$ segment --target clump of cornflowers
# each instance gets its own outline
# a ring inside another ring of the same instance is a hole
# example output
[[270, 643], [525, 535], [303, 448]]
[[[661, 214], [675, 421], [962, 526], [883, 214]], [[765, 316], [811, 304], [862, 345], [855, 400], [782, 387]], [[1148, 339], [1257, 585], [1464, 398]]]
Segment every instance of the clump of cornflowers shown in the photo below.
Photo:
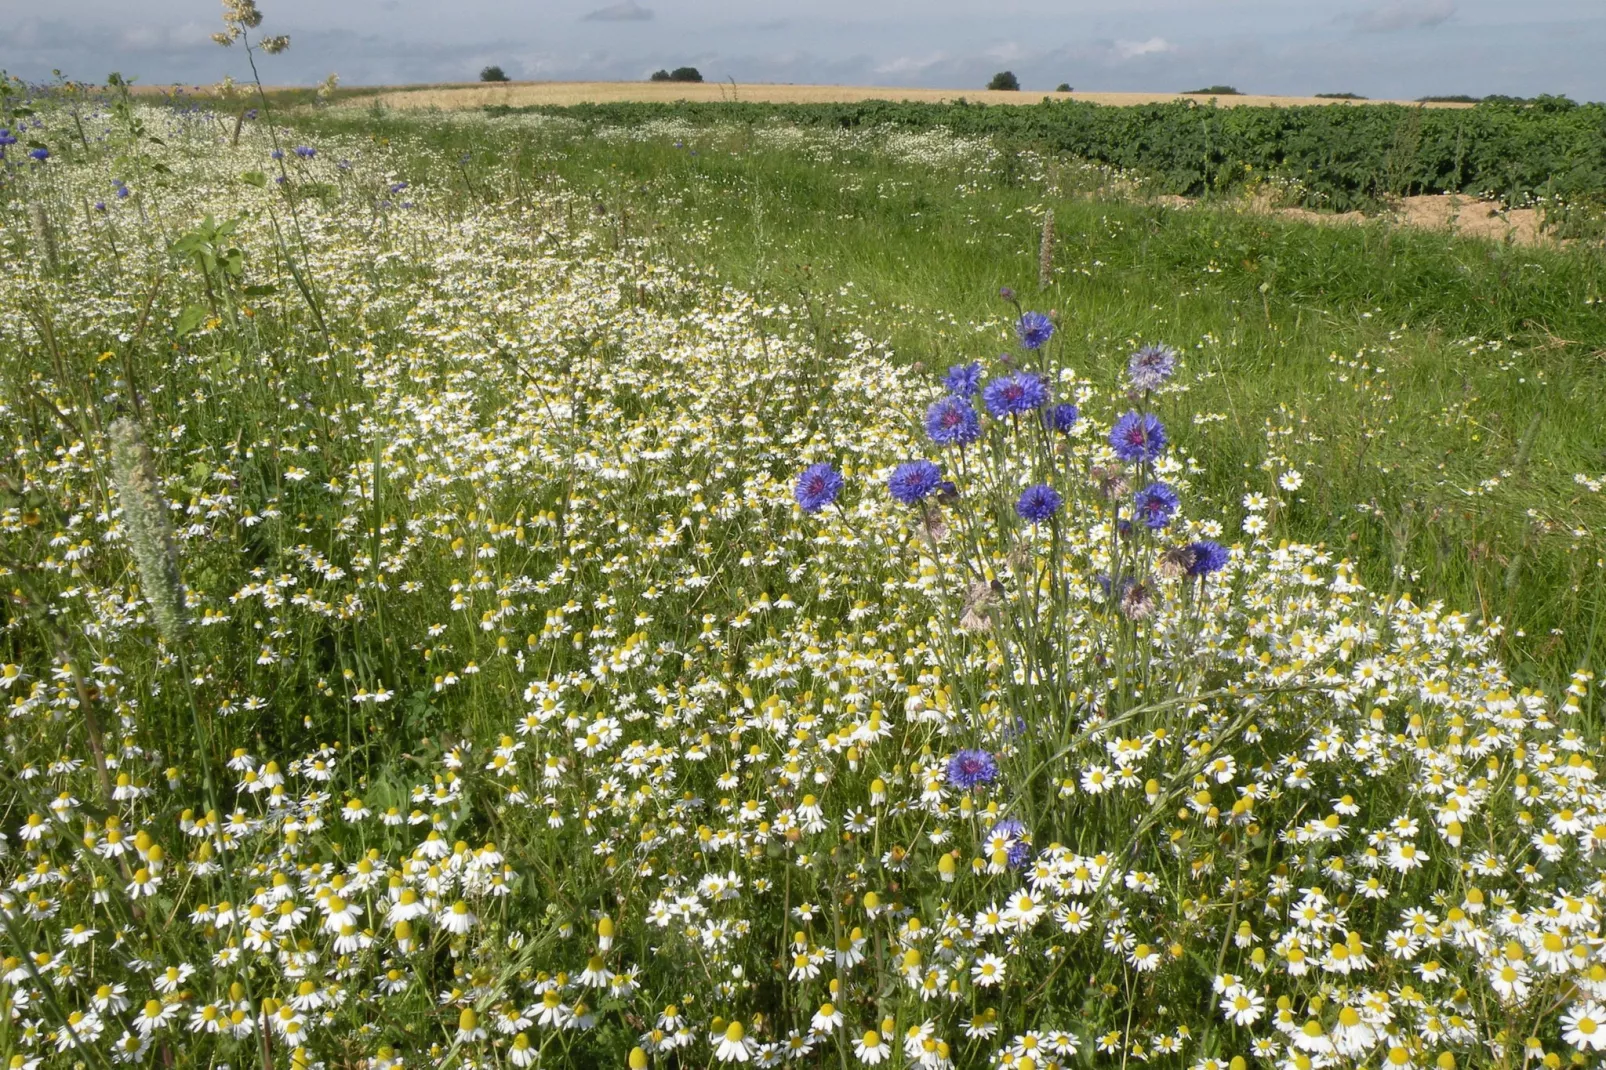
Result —
[[967, 399], [973, 397], [981, 387], [982, 367], [977, 361], [967, 364], [950, 367], [944, 380], [944, 385], [950, 394]]
[[1073, 403], [1063, 402], [1055, 405], [1046, 411], [1045, 416], [1046, 423], [1052, 430], [1061, 434], [1069, 434], [1076, 426], [1080, 418], [1078, 406]]
[[1040, 377], [1030, 372], [1021, 371], [989, 381], [982, 391], [983, 402], [991, 415], [999, 418], [1031, 412], [1047, 404], [1050, 397], [1048, 389]]
[[950, 785], [964, 791], [969, 791], [979, 786], [991, 784], [998, 778], [997, 762], [987, 750], [970, 748], [957, 751], [950, 760], [947, 767], [947, 780]]
[[1174, 488], [1163, 482], [1156, 482], [1140, 489], [1134, 497], [1134, 509], [1139, 520], [1152, 530], [1162, 529], [1169, 525], [1180, 504], [1180, 500]]
[[1043, 523], [1051, 519], [1060, 509], [1063, 499], [1059, 492], [1044, 483], [1025, 488], [1016, 502], [1016, 511], [1022, 519], [1035, 524]]
[[965, 398], [957, 395], [949, 395], [932, 404], [928, 410], [924, 421], [926, 432], [933, 442], [939, 445], [966, 445], [976, 441], [981, 435], [980, 418], [972, 403]]
[[1021, 316], [1016, 325], [1016, 335], [1022, 347], [1028, 350], [1037, 350], [1046, 344], [1054, 334], [1055, 326], [1048, 316], [1034, 311], [1028, 311]]
[[907, 505], [917, 504], [941, 489], [943, 483], [941, 470], [935, 463], [925, 460], [918, 460], [898, 465], [889, 477], [889, 491], [895, 499]]
[[1154, 414], [1129, 411], [1118, 419], [1110, 431], [1109, 442], [1117, 457], [1126, 462], [1146, 464], [1154, 462], [1163, 454], [1168, 444], [1167, 433], [1161, 421]]
[[819, 462], [804, 469], [798, 477], [794, 491], [794, 498], [805, 513], [816, 513], [835, 502], [843, 487], [843, 477], [830, 462]]
[[1169, 381], [1175, 371], [1177, 356], [1176, 351], [1160, 343], [1143, 347], [1130, 356], [1127, 367], [1128, 379], [1132, 387], [1139, 391], [1154, 391]]

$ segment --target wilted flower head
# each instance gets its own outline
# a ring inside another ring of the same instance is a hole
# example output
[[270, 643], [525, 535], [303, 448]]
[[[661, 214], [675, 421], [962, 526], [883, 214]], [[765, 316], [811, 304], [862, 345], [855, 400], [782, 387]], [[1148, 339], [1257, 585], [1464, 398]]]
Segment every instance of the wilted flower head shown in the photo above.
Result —
[[981, 367], [976, 361], [968, 364], [951, 366], [944, 380], [944, 387], [952, 394], [965, 398], [973, 397], [980, 387]]
[[794, 492], [796, 500], [806, 513], [815, 513], [835, 501], [843, 485], [843, 478], [829, 462], [820, 462], [806, 468], [798, 478]]
[[1169, 380], [1174, 372], [1177, 356], [1176, 352], [1167, 346], [1157, 344], [1143, 347], [1131, 355], [1128, 364], [1128, 376], [1132, 386], [1137, 390], [1148, 391], [1156, 389]]
[[925, 419], [925, 428], [929, 437], [938, 445], [964, 445], [974, 441], [980, 436], [980, 424], [979, 417], [971, 402], [952, 394], [934, 403], [928, 410]]
[[1049, 401], [1049, 390], [1040, 378], [1030, 372], [1018, 372], [992, 381], [983, 389], [983, 400], [989, 413], [996, 417], [1028, 412], [1041, 407]]
[[918, 460], [898, 465], [889, 477], [889, 491], [895, 499], [905, 504], [913, 505], [923, 500], [939, 489], [942, 481], [940, 468], [934, 463], [926, 460]]
[[1021, 345], [1028, 350], [1035, 350], [1047, 343], [1054, 333], [1054, 325], [1046, 315], [1038, 312], [1025, 312], [1016, 324], [1016, 333]]
[[1110, 434], [1110, 445], [1118, 457], [1125, 462], [1148, 463], [1157, 459], [1163, 452], [1169, 440], [1160, 420], [1152, 414], [1130, 411], [1117, 420]]

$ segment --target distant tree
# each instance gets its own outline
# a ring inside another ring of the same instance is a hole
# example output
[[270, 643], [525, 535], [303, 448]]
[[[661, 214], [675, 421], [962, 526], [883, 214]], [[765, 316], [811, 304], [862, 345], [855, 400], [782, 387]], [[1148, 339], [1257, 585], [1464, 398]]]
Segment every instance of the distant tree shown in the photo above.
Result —
[[1019, 80], [1012, 71], [1003, 71], [994, 75], [988, 84], [986, 89], [993, 90], [1018, 91], [1020, 87]]
[[508, 82], [510, 80], [501, 67], [496, 65], [491, 65], [483, 68], [479, 75], [482, 82], [493, 83]]
[[703, 77], [697, 69], [693, 67], [685, 66], [674, 69], [669, 76], [669, 80], [677, 82], [699, 83], [703, 82]]
[[1234, 96], [1243, 94], [1234, 87], [1226, 85], [1215, 85], [1192, 91], [1186, 91], [1184, 95]]
[[1419, 103], [1458, 103], [1475, 104], [1480, 102], [1480, 98], [1464, 94], [1454, 94], [1450, 95], [1433, 95], [1417, 98]]
[[665, 69], [659, 69], [651, 74], [650, 81], [655, 82], [666, 82], [671, 80], [671, 75], [669, 71]]
[[1367, 100], [1367, 97], [1351, 92], [1339, 92], [1337, 93], [1318, 93], [1314, 94], [1314, 98], [1321, 99], [1354, 100]]
[[1073, 91], [1071, 86], [1067, 83], [1061, 82], [1056, 88], [1055, 92], [1065, 93], [1069, 93]]

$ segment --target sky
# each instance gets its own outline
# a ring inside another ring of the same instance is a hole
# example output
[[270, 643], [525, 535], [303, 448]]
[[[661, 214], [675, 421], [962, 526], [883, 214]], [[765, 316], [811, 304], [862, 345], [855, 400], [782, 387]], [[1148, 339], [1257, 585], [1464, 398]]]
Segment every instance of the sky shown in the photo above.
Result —
[[[291, 35], [289, 51], [259, 60], [265, 83], [312, 84], [334, 71], [345, 85], [470, 81], [489, 63], [520, 80], [636, 80], [661, 67], [696, 66], [707, 80], [979, 88], [997, 71], [1012, 70], [1028, 92], [1067, 83], [1082, 91], [1181, 91], [1224, 83], [1252, 93], [1352, 92], [1372, 97], [1412, 98], [1432, 94], [1565, 94], [1580, 100], [1606, 100], [1606, 0], [1176, 0], [259, 0], [263, 33]], [[222, 25], [218, 0], [0, 0], [0, 68], [30, 80], [46, 80], [54, 68], [71, 78], [99, 82], [114, 69], [145, 84], [205, 84], [250, 74], [240, 48], [222, 49], [208, 38]]]

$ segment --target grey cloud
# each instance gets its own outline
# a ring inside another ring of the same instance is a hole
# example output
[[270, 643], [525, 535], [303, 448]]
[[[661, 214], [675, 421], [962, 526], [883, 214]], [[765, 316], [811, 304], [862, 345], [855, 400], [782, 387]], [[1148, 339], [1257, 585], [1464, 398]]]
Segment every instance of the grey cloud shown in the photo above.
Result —
[[652, 10], [641, 6], [633, 0], [623, 0], [621, 2], [592, 11], [583, 17], [583, 21], [600, 21], [613, 22], [646, 21], [655, 17]]
[[1409, 29], [1437, 26], [1451, 18], [1456, 12], [1456, 7], [1452, 0], [1394, 0], [1392, 2], [1358, 12], [1350, 20], [1359, 31], [1385, 33]]

